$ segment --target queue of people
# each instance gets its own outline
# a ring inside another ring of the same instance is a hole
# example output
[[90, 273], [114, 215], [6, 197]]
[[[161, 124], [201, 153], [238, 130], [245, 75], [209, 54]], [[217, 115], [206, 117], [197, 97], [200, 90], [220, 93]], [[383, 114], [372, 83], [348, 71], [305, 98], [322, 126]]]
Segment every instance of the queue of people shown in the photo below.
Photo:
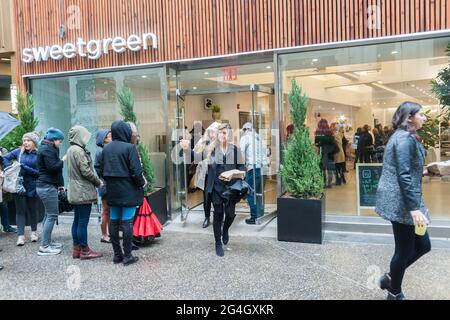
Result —
[[[32, 132], [23, 135], [21, 147], [9, 152], [2, 152], [0, 164], [0, 181], [3, 185], [4, 170], [14, 167], [18, 169], [14, 182], [17, 186], [16, 192], [11, 192], [15, 202], [17, 230], [12, 229], [7, 220], [8, 212], [2, 197], [0, 197], [3, 228], [5, 232], [17, 232], [17, 246], [24, 247], [28, 241], [36, 243], [40, 240], [40, 245], [37, 254], [41, 256], [53, 256], [62, 253], [63, 245], [52, 240], [53, 229], [59, 214], [59, 192], [65, 192], [63, 172], [65, 166], [68, 174], [67, 197], [69, 202], [74, 208], [74, 218], [72, 226], [72, 255], [74, 259], [88, 260], [101, 258], [104, 254], [92, 250], [89, 245], [88, 230], [92, 206], [100, 198], [102, 202], [102, 243], [111, 243], [114, 253], [114, 263], [133, 264], [139, 259], [132, 256], [133, 244], [132, 226], [136, 208], [142, 204], [144, 196], [144, 188], [146, 184], [141, 163], [136, 146], [138, 134], [134, 133], [132, 125], [123, 121], [117, 121], [112, 124], [111, 130], [100, 130], [97, 135], [97, 145], [102, 148], [96, 153], [95, 162], [87, 148], [92, 135], [86, 128], [78, 125], [71, 128], [68, 134], [70, 147], [65, 155], [61, 158], [60, 147], [65, 138], [65, 134], [57, 128], [49, 128], [41, 141], [38, 133]], [[37, 231], [39, 216], [39, 202], [42, 202], [45, 211], [42, 226], [42, 234], [39, 238]], [[27, 219], [31, 228], [30, 238], [26, 238], [25, 228]], [[123, 231], [123, 253], [119, 243], [119, 230]]]

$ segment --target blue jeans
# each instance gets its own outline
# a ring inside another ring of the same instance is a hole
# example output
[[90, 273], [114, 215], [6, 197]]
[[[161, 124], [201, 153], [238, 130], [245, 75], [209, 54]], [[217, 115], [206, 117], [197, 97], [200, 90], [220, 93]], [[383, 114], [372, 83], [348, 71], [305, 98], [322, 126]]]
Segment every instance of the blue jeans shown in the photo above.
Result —
[[[0, 203], [0, 215], [1, 223], [3, 227], [4, 230], [8, 229], [10, 227], [9, 222], [9, 216], [8, 209], [6, 203], [2, 203], [4, 202]], [[1, 193], [1, 189], [0, 191]]]
[[58, 191], [56, 187], [48, 184], [49, 185], [40, 185], [36, 190], [39, 197], [42, 201], [44, 205], [45, 211], [45, 215], [43, 223], [43, 229], [42, 244], [44, 247], [51, 244], [51, 236], [53, 229], [54, 225], [58, 218], [59, 213], [58, 202]]
[[90, 218], [92, 208], [92, 204], [84, 204], [80, 205], [74, 205], [74, 221], [72, 226], [72, 230], [73, 246], [80, 246], [84, 248], [88, 246], [88, 233], [87, 229]]
[[[250, 191], [247, 198], [251, 211], [251, 218], [256, 219], [264, 215], [264, 208], [262, 200], [262, 196], [256, 196], [257, 193], [262, 193], [263, 192], [262, 188], [262, 184], [261, 169], [252, 169], [247, 172], [246, 182], [251, 186], [254, 192]], [[254, 174], [256, 179], [256, 188], [254, 185]], [[256, 197], [256, 204], [255, 201], [255, 195]]]
[[134, 217], [136, 211], [136, 207], [110, 207], [110, 219], [114, 221], [120, 220], [125, 221], [132, 220]]

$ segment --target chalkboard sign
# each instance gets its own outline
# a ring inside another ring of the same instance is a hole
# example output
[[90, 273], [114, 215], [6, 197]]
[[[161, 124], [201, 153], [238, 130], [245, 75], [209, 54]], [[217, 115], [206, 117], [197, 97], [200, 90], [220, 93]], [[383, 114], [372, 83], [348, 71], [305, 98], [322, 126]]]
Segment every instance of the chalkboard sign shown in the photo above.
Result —
[[376, 205], [376, 198], [379, 180], [380, 180], [382, 171], [382, 164], [376, 163], [378, 164], [357, 164], [357, 187], [358, 215], [361, 208], [374, 208]]

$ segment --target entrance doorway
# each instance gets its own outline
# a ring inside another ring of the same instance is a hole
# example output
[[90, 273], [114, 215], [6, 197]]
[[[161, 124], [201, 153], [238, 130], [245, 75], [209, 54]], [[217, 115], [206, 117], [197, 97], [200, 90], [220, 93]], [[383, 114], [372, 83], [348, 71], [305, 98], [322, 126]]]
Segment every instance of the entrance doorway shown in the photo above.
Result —
[[[186, 78], [182, 71], [177, 73], [173, 70], [171, 74], [176, 88], [173, 92], [169, 123], [172, 124], [172, 157], [180, 160], [173, 163], [172, 183], [173, 187], [172, 212], [181, 215], [181, 220], [186, 221], [190, 215], [203, 215], [203, 191], [197, 188], [195, 183], [198, 161], [190, 161], [185, 158], [181, 162], [179, 140], [191, 140], [192, 149], [200, 138], [205, 134], [205, 130], [215, 121], [231, 124], [233, 134], [232, 143], [239, 147], [244, 133], [242, 128], [251, 126], [252, 130], [246, 132], [247, 140], [254, 146], [252, 150], [253, 156], [248, 158], [247, 165], [251, 165], [261, 171], [261, 183], [256, 183], [257, 176], [252, 177], [256, 196], [253, 201], [261, 215], [257, 223], [264, 221], [276, 212], [276, 203], [278, 195], [277, 175], [279, 166], [278, 119], [275, 108], [275, 102], [273, 84], [240, 84], [235, 79], [233, 84], [228, 86], [221, 84], [211, 86], [208, 82], [202, 87], [193, 85], [190, 77]], [[246, 218], [250, 217], [250, 207], [248, 201], [242, 201], [237, 206], [236, 213], [239, 217]], [[212, 71], [198, 70], [196, 74], [210, 75]], [[220, 107], [220, 115], [214, 114], [212, 109]], [[260, 77], [255, 73], [255, 79]]]

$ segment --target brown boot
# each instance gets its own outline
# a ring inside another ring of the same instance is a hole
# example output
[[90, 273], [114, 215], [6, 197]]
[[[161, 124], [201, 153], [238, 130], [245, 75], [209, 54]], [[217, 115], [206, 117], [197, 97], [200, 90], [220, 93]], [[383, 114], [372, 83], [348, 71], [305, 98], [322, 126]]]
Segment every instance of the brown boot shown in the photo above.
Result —
[[77, 245], [79, 246], [73, 246], [73, 254], [72, 252], [73, 259], [80, 259], [81, 251], [81, 246]]
[[86, 248], [82, 248], [80, 258], [82, 260], [96, 259], [97, 258], [103, 257], [103, 254], [92, 251], [89, 247], [89, 246], [84, 247]]

